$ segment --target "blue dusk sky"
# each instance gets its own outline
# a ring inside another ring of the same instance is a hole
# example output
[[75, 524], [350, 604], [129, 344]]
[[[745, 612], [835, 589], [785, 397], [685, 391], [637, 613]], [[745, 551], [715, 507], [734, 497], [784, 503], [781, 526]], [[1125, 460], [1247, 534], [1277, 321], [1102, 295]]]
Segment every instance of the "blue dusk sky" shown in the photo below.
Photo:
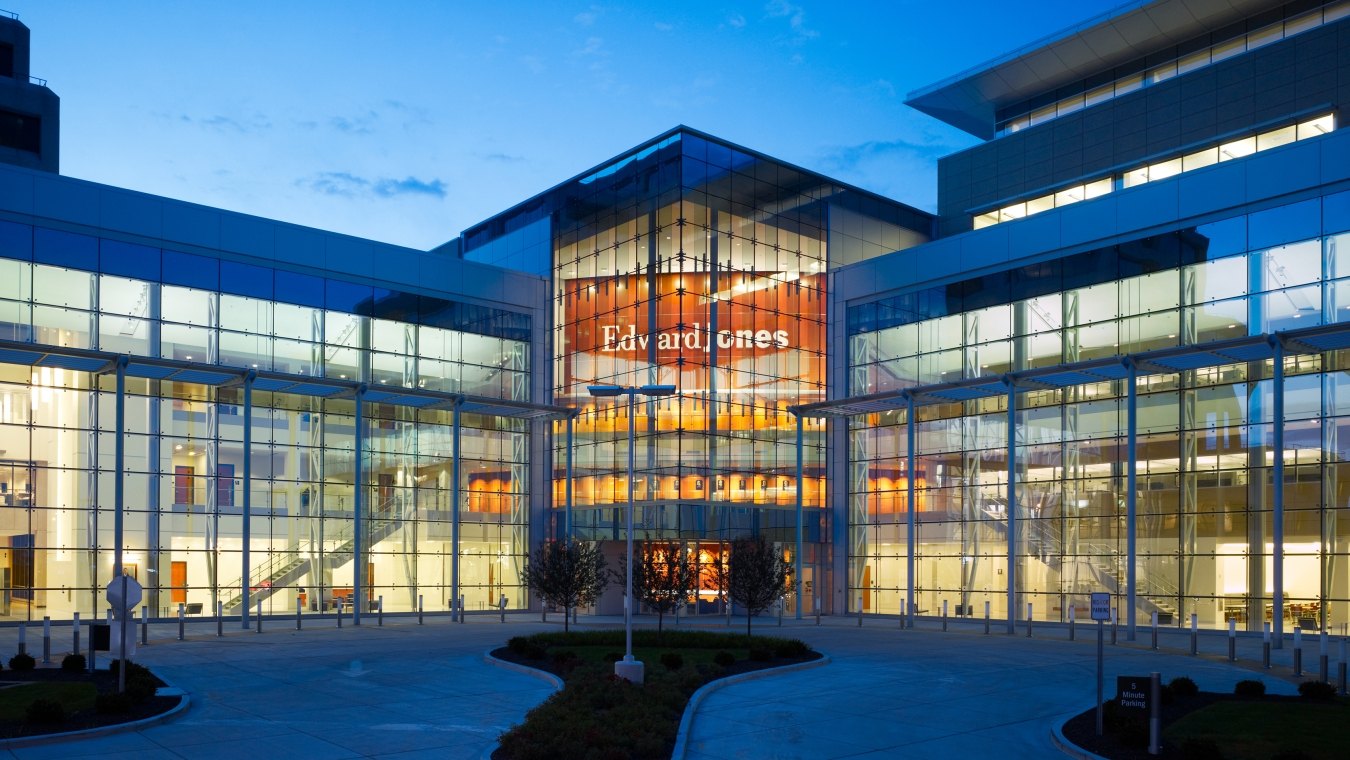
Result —
[[935, 209], [937, 157], [974, 144], [975, 139], [902, 105], [906, 94], [1118, 6], [1095, 0], [1038, 0], [1034, 2], [788, 2], [536, 3], [514, 2], [95, 2], [83, 0], [14, 0], [8, 5], [33, 32], [32, 70], [62, 98], [61, 171], [68, 176], [418, 248], [434, 248], [474, 224], [680, 123], [927, 210]]

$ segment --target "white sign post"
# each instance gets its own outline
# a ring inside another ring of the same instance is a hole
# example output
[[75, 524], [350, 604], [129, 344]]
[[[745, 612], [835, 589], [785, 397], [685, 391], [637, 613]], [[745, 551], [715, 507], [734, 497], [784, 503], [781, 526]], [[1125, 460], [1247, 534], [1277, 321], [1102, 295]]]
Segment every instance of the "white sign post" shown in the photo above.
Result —
[[106, 589], [106, 598], [119, 624], [110, 631], [111, 648], [119, 652], [118, 692], [124, 694], [128, 655], [135, 655], [136, 644], [133, 636], [129, 643], [127, 636], [127, 622], [132, 610], [143, 599], [143, 588], [137, 580], [125, 574], [111, 580]]
[[1103, 694], [1104, 646], [1104, 623], [1111, 619], [1111, 595], [1106, 592], [1092, 592], [1091, 597], [1091, 619], [1097, 622], [1097, 661], [1096, 684], [1097, 697], [1096, 702], [1096, 736], [1103, 736], [1104, 724]]

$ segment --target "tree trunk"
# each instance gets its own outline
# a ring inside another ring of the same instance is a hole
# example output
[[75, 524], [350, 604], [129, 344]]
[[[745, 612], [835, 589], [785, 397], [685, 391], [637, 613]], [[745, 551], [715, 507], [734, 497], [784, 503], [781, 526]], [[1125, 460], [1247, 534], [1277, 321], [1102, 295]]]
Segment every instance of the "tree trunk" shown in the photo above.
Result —
[[570, 618], [571, 606], [564, 606], [564, 628], [565, 632], [570, 632]]
[[751, 612], [747, 606], [747, 637], [751, 637], [751, 623], [752, 619]]

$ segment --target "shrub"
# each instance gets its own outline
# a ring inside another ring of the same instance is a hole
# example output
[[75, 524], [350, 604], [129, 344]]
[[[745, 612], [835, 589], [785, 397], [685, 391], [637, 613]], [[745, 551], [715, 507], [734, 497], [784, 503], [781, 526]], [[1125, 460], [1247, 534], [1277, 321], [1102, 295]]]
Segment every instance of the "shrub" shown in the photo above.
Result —
[[1328, 682], [1322, 681], [1306, 681], [1298, 685], [1298, 691], [1301, 697], [1311, 700], [1329, 700], [1334, 698], [1336, 694], [1336, 689], [1334, 685]]
[[1197, 685], [1191, 678], [1184, 676], [1180, 676], [1170, 681], [1168, 685], [1172, 692], [1177, 697], [1188, 697], [1197, 695], [1199, 690]]
[[622, 652], [612, 651], [606, 654], [604, 658], [607, 662], [613, 663], [623, 660], [625, 655]]
[[1146, 747], [1149, 739], [1149, 731], [1147, 718], [1142, 711], [1130, 709], [1124, 709], [1120, 707], [1118, 700], [1113, 699], [1104, 703], [1104, 722], [1109, 732], [1117, 736], [1118, 740], [1124, 745], [1139, 748]]
[[789, 659], [794, 659], [804, 657], [810, 650], [808, 646], [800, 640], [796, 639], [785, 639], [776, 641], [774, 648], [775, 655], [780, 658]]
[[729, 667], [737, 661], [735, 655], [727, 651], [719, 651], [713, 656], [713, 661], [718, 665], [722, 667]]
[[40, 725], [54, 725], [64, 723], [67, 717], [64, 706], [60, 702], [50, 699], [35, 699], [27, 708], [25, 715], [25, 723]]
[[95, 708], [98, 713], [103, 714], [120, 714], [128, 712], [132, 705], [132, 699], [129, 694], [108, 693], [97, 695], [95, 701]]
[[83, 654], [73, 653], [75, 654], [67, 654], [63, 659], [61, 665], [61, 669], [67, 671], [82, 671], [87, 669], [87, 660]]
[[126, 695], [135, 702], [144, 702], [154, 697], [158, 688], [156, 680], [150, 675], [134, 675], [129, 672], [126, 684]]
[[1217, 743], [1209, 739], [1192, 737], [1185, 740], [1181, 747], [1181, 755], [1188, 760], [1224, 760], [1224, 756]]
[[749, 659], [758, 662], [764, 662], [772, 659], [772, 651], [765, 647], [754, 646], [749, 649]]
[[567, 664], [578, 658], [577, 654], [571, 650], [556, 650], [551, 653], [551, 659], [554, 664], [559, 666]]
[[546, 655], [546, 651], [545, 647], [537, 643], [531, 642], [527, 642], [520, 653], [524, 657], [528, 659], [537, 660], [543, 659]]
[[518, 655], [524, 656], [526, 648], [530, 642], [526, 637], [518, 636], [514, 636], [507, 640], [507, 648], [514, 653]]
[[1255, 680], [1242, 680], [1235, 685], [1234, 692], [1237, 696], [1248, 697], [1259, 697], [1265, 694], [1266, 688], [1263, 682]]
[[667, 670], [674, 671], [682, 669], [684, 663], [682, 655], [676, 652], [667, 652], [660, 655], [660, 660]]
[[11, 670], [20, 671], [30, 671], [34, 669], [36, 665], [36, 661], [32, 656], [25, 653], [20, 653], [9, 659], [9, 666]]
[[[138, 676], [153, 677], [149, 669], [133, 661], [127, 661], [127, 678], [131, 679]], [[121, 659], [114, 659], [110, 662], [109, 671], [114, 676], [118, 675], [121, 668]]]
[[1283, 750], [1272, 756], [1272, 760], [1312, 760], [1312, 756], [1301, 750], [1296, 748], [1291, 748]]

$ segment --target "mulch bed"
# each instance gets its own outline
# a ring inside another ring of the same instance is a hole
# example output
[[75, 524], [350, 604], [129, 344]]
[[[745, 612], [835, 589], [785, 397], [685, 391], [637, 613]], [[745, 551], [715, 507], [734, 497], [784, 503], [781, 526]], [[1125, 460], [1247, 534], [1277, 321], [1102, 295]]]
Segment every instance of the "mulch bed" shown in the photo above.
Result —
[[[126, 712], [111, 714], [98, 713], [92, 708], [74, 712], [61, 725], [29, 725], [21, 721], [0, 720], [0, 739], [24, 737], [83, 730], [131, 722], [159, 715], [178, 705], [181, 697], [155, 696], [144, 702], [132, 704]], [[52, 683], [93, 683], [99, 694], [116, 693], [118, 686], [117, 674], [104, 670], [92, 672], [63, 670], [58, 667], [39, 667], [31, 671], [0, 670], [0, 687], [15, 683], [47, 682]], [[159, 686], [167, 685], [156, 677]]]
[[[1106, 730], [1103, 736], [1096, 736], [1095, 707], [1072, 718], [1063, 727], [1063, 734], [1068, 741], [1083, 749], [1112, 760], [1152, 760], [1159, 757], [1180, 760], [1188, 757], [1178, 746], [1171, 746], [1164, 740], [1160, 755], [1150, 755], [1145, 747], [1131, 746], [1123, 743], [1112, 734], [1108, 718]], [[1260, 697], [1242, 697], [1231, 694], [1201, 692], [1196, 695], [1177, 699], [1169, 703], [1164, 703], [1162, 710], [1162, 730], [1165, 734], [1167, 727], [1175, 721], [1190, 713], [1219, 702], [1238, 700], [1268, 702], [1300, 702], [1301, 697], [1284, 695], [1267, 695]]]
[[[776, 657], [766, 660], [739, 659], [731, 665], [724, 668], [716, 680], [737, 674], [774, 668], [817, 660], [823, 656], [818, 652], [812, 651], [805, 656], [792, 658], [782, 658]], [[495, 658], [548, 672], [563, 679], [570, 673], [570, 666], [556, 663], [550, 658], [532, 659], [523, 657], [506, 646], [489, 652]], [[660, 663], [648, 663], [647, 667], [659, 667]]]

